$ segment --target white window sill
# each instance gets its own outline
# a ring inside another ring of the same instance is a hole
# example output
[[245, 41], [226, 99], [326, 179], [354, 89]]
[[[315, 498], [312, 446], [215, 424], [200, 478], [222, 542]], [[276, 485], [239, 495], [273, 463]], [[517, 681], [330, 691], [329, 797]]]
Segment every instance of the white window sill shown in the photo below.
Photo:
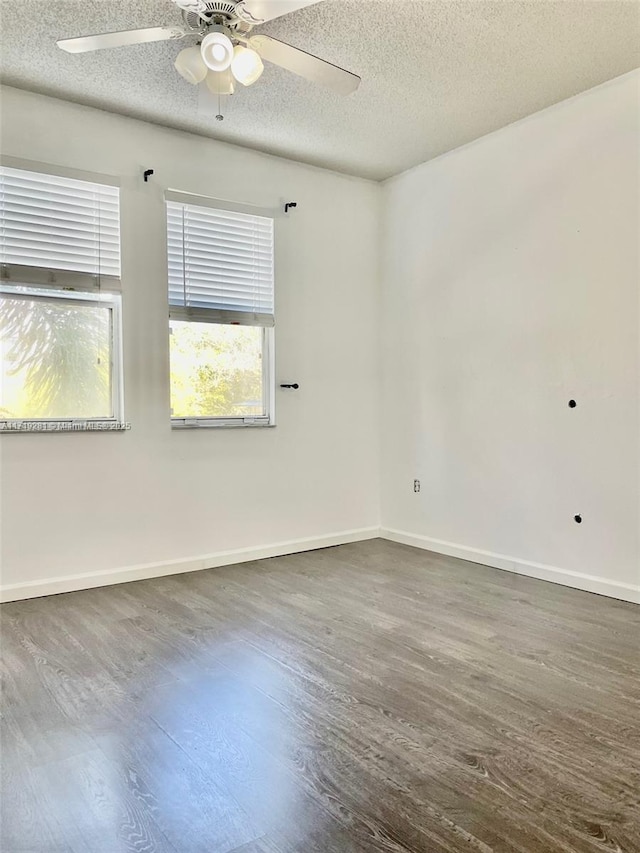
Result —
[[275, 424], [266, 419], [245, 420], [239, 419], [201, 419], [171, 419], [171, 430], [208, 429], [262, 429], [275, 427]]
[[0, 420], [0, 434], [26, 434], [92, 432], [123, 432], [132, 428], [130, 423], [110, 419], [94, 420], [15, 420]]

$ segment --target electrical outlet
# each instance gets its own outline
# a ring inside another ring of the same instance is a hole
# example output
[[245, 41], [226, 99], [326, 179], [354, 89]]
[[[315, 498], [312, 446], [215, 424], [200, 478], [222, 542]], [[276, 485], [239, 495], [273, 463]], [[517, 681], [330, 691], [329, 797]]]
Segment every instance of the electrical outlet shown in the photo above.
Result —
[[413, 483], [414, 493], [419, 493], [421, 488], [420, 480], [416, 479], [415, 478]]

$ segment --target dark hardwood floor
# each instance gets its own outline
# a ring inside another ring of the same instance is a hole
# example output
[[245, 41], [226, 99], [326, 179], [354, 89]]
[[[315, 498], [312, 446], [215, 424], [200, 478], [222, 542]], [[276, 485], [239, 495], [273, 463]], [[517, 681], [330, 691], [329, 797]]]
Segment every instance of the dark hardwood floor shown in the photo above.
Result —
[[640, 851], [640, 607], [376, 540], [271, 560], [3, 605], [2, 609], [3, 705], [1, 836], [3, 853], [259, 853], [381, 851], [506, 853]]

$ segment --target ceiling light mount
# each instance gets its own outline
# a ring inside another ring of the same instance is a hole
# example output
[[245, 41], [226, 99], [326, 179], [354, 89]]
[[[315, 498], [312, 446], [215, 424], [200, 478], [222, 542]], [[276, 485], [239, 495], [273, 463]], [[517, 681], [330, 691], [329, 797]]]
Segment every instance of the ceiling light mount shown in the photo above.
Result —
[[235, 88], [235, 80], [229, 68], [221, 72], [209, 71], [206, 77], [206, 86], [213, 95], [220, 96], [230, 95], [234, 94]]
[[208, 69], [203, 60], [199, 46], [193, 46], [184, 49], [178, 53], [174, 65], [176, 69], [186, 81], [193, 85], [197, 85], [203, 81], [207, 75]]
[[257, 52], [251, 48], [239, 44], [235, 46], [231, 69], [233, 75], [238, 82], [247, 87], [256, 82], [260, 77], [264, 70], [264, 65], [261, 58]]
[[234, 55], [234, 47], [231, 39], [232, 35], [231, 31], [227, 28], [219, 25], [214, 25], [203, 39], [200, 48], [202, 59], [204, 63], [211, 71], [218, 72], [226, 71], [231, 65]]

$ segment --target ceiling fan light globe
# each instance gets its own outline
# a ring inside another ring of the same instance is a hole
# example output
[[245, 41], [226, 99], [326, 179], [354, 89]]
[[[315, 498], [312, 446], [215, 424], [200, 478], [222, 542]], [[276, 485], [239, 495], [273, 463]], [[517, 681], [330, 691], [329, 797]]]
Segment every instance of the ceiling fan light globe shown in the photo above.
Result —
[[194, 85], [201, 83], [206, 77], [208, 70], [202, 58], [200, 50], [196, 45], [182, 50], [177, 56], [174, 64], [176, 69], [185, 80]]
[[261, 58], [257, 52], [251, 48], [247, 48], [241, 45], [237, 45], [234, 50], [234, 54], [231, 66], [231, 70], [233, 75], [238, 82], [245, 86], [250, 86], [258, 80], [264, 71], [264, 66]]
[[206, 86], [213, 95], [230, 95], [234, 94], [235, 88], [235, 81], [229, 68], [221, 72], [209, 71], [206, 78]]
[[200, 49], [202, 58], [205, 64], [211, 71], [218, 72], [222, 72], [226, 70], [230, 67], [233, 57], [233, 45], [230, 39], [225, 33], [219, 32], [211, 32], [204, 37]]

